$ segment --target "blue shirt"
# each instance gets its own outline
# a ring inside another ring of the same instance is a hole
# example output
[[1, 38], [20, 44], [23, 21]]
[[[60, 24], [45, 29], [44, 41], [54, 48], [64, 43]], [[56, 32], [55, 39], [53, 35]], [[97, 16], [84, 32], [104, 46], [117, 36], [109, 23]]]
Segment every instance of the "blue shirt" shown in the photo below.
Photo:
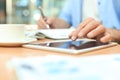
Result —
[[[108, 28], [113, 28], [120, 29], [120, 0], [97, 0], [99, 17], [100, 21], [102, 21], [103, 25], [107, 27]], [[66, 21], [72, 26], [77, 27], [78, 25], [82, 20], [82, 4], [83, 0], [67, 0], [67, 2], [60, 15], [60, 18], [64, 19]]]

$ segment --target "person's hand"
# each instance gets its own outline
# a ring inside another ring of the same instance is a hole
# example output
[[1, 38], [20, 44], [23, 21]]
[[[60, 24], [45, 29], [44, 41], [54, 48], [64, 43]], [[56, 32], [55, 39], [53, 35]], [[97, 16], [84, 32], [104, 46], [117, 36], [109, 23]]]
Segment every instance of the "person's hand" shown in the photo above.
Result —
[[49, 25], [51, 29], [54, 28], [54, 22], [55, 18], [48, 18], [48, 16], [46, 21], [45, 22], [41, 16], [40, 19], [38, 21], [38, 29], [46, 29], [47, 23]]
[[99, 40], [101, 42], [105, 43], [110, 41], [111, 40], [111, 36], [107, 31], [107, 29], [103, 26], [101, 22], [94, 20], [96, 19], [91, 18], [87, 18], [87, 19], [83, 21], [83, 22], [79, 24], [78, 28], [70, 34], [69, 33], [69, 38], [73, 40], [77, 40], [75, 39], [85, 37], [87, 38]]
[[70, 26], [67, 22], [62, 19], [53, 17], [49, 17], [48, 19], [48, 16], [46, 21], [45, 22], [41, 16], [40, 19], [38, 21], [38, 29], [46, 29], [46, 25], [48, 24], [49, 25], [51, 29], [58, 28], [58, 29], [65, 28], [69, 28]]

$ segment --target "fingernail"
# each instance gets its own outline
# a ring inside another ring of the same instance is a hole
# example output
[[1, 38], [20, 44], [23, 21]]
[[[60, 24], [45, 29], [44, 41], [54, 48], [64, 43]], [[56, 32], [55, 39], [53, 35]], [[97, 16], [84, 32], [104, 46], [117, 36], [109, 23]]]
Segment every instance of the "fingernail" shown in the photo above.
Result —
[[80, 32], [78, 35], [79, 37], [83, 37], [83, 33]]
[[90, 33], [86, 36], [89, 38], [93, 38], [94, 36], [94, 34]]
[[76, 37], [74, 36], [71, 37], [72, 40], [76, 40]]

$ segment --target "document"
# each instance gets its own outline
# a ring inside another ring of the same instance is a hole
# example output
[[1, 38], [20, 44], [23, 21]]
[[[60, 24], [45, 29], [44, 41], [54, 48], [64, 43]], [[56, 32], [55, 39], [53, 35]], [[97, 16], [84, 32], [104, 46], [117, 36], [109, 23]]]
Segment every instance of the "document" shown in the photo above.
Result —
[[37, 57], [19, 58], [14, 58], [9, 62], [15, 69], [17, 77], [20, 80], [120, 80], [120, 54], [113, 54], [109, 55], [105, 55], [82, 57], [63, 56], [49, 56]]
[[55, 39], [68, 39], [68, 35], [74, 30], [76, 29], [71, 28], [69, 29], [43, 29], [37, 30], [32, 32], [32, 31], [28, 33], [27, 34], [33, 37], [40, 39], [46, 38]]

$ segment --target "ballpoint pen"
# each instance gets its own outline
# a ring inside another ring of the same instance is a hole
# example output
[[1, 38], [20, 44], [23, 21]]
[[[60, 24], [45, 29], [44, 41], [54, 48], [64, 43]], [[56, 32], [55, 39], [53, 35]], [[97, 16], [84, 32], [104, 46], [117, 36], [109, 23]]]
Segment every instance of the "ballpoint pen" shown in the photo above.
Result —
[[[47, 21], [47, 19], [43, 12], [42, 8], [40, 7], [39, 7], [41, 15], [44, 21]], [[47, 23], [46, 25], [46, 28], [49, 29], [50, 29], [50, 27]]]

